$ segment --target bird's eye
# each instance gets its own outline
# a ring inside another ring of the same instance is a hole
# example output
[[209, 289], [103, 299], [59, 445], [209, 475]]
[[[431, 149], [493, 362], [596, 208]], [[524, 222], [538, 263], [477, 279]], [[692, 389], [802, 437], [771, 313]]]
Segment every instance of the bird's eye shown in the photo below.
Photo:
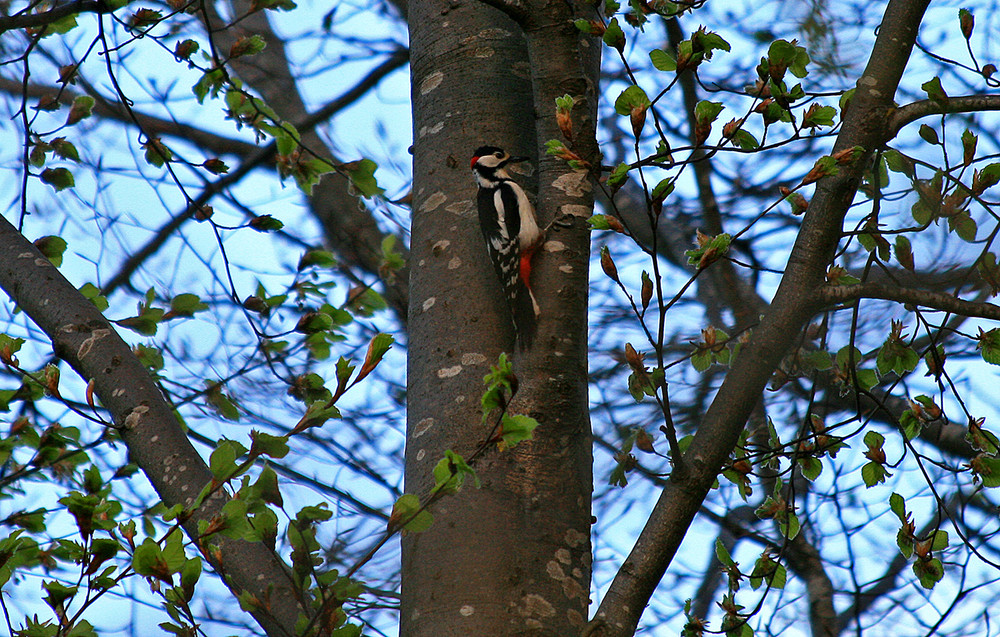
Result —
[[502, 158], [503, 157], [503, 153], [498, 151], [494, 153], [494, 156], [498, 158]]

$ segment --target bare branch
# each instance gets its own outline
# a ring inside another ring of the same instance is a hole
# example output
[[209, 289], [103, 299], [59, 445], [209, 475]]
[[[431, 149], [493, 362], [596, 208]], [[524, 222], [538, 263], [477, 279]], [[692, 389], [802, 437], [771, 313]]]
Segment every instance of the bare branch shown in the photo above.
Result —
[[916, 305], [966, 316], [996, 320], [1000, 320], [1000, 306], [989, 303], [967, 301], [946, 293], [892, 286], [867, 282], [855, 285], [827, 286], [819, 288], [816, 292], [817, 301], [825, 305], [842, 303], [864, 298], [887, 300]]
[[229, 154], [245, 157], [249, 156], [260, 147], [254, 144], [216, 134], [178, 121], [159, 118], [131, 109], [130, 113], [124, 106], [92, 90], [81, 93], [59, 86], [29, 83], [26, 91], [21, 81], [0, 77], [0, 92], [15, 95], [23, 95], [35, 99], [54, 97], [60, 104], [71, 105], [76, 98], [84, 94], [95, 98], [94, 115], [126, 124], [130, 126], [138, 125], [144, 134], [151, 136], [169, 136], [182, 139], [201, 148], [217, 154]]
[[0, 16], [0, 34], [13, 29], [34, 28], [43, 27], [71, 15], [81, 13], [97, 13], [102, 14], [112, 11], [103, 0], [76, 0], [71, 2], [57, 6], [50, 10], [40, 13], [19, 13], [9, 16]]
[[[190, 203], [186, 209], [161, 227], [147, 243], [131, 254], [119, 270], [103, 287], [104, 294], [109, 294], [126, 283], [140, 266], [162, 246], [184, 222], [188, 220], [218, 193], [238, 182], [252, 170], [270, 159], [276, 151], [276, 145], [274, 141], [262, 147], [252, 146], [253, 152], [248, 154], [240, 166], [215, 182], [208, 184], [199, 196]], [[307, 116], [295, 124], [296, 129], [301, 133], [312, 131], [317, 124], [330, 117], [355, 101], [387, 74], [406, 62], [406, 51], [400, 51], [375, 69], [359, 83], [343, 95], [332, 101], [317, 112]]]
[[905, 105], [894, 110], [889, 118], [886, 140], [893, 138], [906, 125], [918, 119], [933, 115], [1000, 110], [1000, 95], [972, 95], [970, 96], [948, 97], [946, 104], [932, 100], [923, 100]]

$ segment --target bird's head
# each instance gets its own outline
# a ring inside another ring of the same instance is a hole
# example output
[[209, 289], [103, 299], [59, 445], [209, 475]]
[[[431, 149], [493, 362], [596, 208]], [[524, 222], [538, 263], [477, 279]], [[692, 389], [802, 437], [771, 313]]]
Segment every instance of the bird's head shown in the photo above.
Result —
[[482, 146], [476, 149], [471, 160], [471, 168], [479, 185], [484, 186], [494, 184], [501, 178], [509, 179], [510, 177], [505, 168], [508, 164], [526, 161], [528, 157], [513, 157], [501, 148], [493, 146]]

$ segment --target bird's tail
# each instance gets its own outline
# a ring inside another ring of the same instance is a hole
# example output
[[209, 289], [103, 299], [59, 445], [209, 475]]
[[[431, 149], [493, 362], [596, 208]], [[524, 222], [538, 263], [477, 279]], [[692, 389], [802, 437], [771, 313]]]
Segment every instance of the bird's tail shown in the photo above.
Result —
[[537, 319], [540, 313], [540, 309], [531, 289], [522, 282], [512, 314], [519, 348], [523, 350], [529, 348], [533, 342], [537, 327]]

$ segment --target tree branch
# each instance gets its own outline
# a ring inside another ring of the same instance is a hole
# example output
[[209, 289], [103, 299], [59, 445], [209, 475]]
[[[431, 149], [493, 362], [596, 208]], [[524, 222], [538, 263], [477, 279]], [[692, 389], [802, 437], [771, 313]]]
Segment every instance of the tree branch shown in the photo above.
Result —
[[176, 137], [218, 155], [229, 154], [247, 158], [260, 147], [254, 144], [216, 134], [178, 121], [160, 118], [131, 109], [131, 113], [122, 105], [103, 96], [91, 89], [81, 93], [59, 86], [29, 83], [26, 92], [21, 81], [0, 77], [0, 92], [13, 95], [22, 95], [36, 99], [54, 97], [60, 104], [71, 105], [76, 98], [85, 94], [95, 98], [93, 113], [98, 116], [133, 126], [137, 123], [145, 135]]
[[13, 29], [33, 28], [45, 26], [71, 15], [81, 13], [110, 13], [110, 9], [103, 0], [76, 0], [71, 2], [57, 6], [43, 13], [19, 13], [9, 16], [0, 16], [0, 34]]
[[894, 110], [890, 116], [886, 139], [892, 139], [906, 125], [918, 119], [933, 115], [983, 111], [1000, 110], [1000, 95], [970, 95], [972, 96], [949, 97], [945, 104], [932, 100], [923, 100], [905, 105]]
[[[272, 29], [264, 12], [250, 12], [250, 3], [245, 0], [230, 0], [231, 15], [244, 16], [229, 28], [213, 32], [222, 50], [227, 50], [241, 36], [260, 35], [267, 44], [267, 55], [238, 57], [230, 61], [231, 66], [244, 82], [264, 99], [282, 119], [292, 122], [308, 122], [314, 114], [309, 113], [300, 95], [285, 52], [285, 43]], [[308, 201], [314, 217], [322, 224], [328, 245], [340, 258], [341, 262], [358, 268], [381, 279], [382, 243], [387, 234], [381, 230], [367, 206], [359, 206], [348, 179], [338, 175], [329, 175], [316, 185]], [[397, 272], [394, 281], [382, 280], [384, 296], [400, 322], [406, 323], [409, 298], [408, 283], [409, 265]], [[375, 84], [368, 79], [378, 79], [406, 62], [405, 54], [397, 52], [359, 84], [361, 91], [356, 87], [344, 95], [352, 101]], [[334, 163], [342, 163], [335, 148], [330, 148], [313, 129], [303, 125], [301, 145], [319, 154], [329, 153]], [[213, 3], [206, 3], [205, 8], [213, 24], [224, 24]], [[409, 253], [403, 241], [398, 241], [397, 248], [405, 260], [409, 263]]]
[[587, 632], [605, 637], [627, 637], [633, 635], [643, 610], [655, 590], [722, 467], [727, 460], [763, 390], [780, 361], [814, 313], [814, 290], [823, 284], [825, 272], [843, 232], [843, 220], [860, 184], [861, 174], [873, 151], [885, 140], [886, 114], [895, 94], [929, 0], [889, 0], [869, 62], [857, 86], [854, 100], [843, 115], [843, 126], [834, 147], [834, 153], [859, 146], [865, 150], [862, 157], [836, 174], [820, 180], [798, 235], [777, 292], [762, 321], [726, 377], [683, 458], [684, 475], [675, 474], [661, 494], [634, 547], [609, 588]]
[[[173, 409], [160, 392], [154, 379], [103, 315], [48, 260], [4, 218], [0, 216], [0, 255], [0, 287], [52, 340], [54, 353], [69, 364], [85, 381], [93, 382], [95, 393], [113, 418], [115, 428], [129, 450], [129, 459], [141, 468], [168, 508], [178, 503], [188, 507], [206, 484], [212, 483], [213, 476], [182, 430]], [[199, 522], [207, 522], [220, 513], [229, 496], [219, 489], [184, 522], [184, 528], [214, 568], [225, 575], [224, 581], [236, 597], [245, 590], [263, 602], [259, 609], [251, 613], [270, 637], [288, 637], [303, 608], [299, 606], [288, 570], [275, 553], [262, 543], [216, 537], [199, 539]], [[220, 546], [218, 552], [208, 549], [209, 544]]]
[[[208, 184], [199, 196], [191, 202], [185, 210], [172, 218], [165, 224], [139, 249], [132, 253], [119, 270], [101, 289], [105, 296], [128, 282], [137, 269], [151, 256], [157, 252], [173, 233], [218, 193], [238, 182], [250, 172], [271, 158], [276, 151], [276, 143], [272, 142], [264, 146], [250, 146], [253, 152], [247, 154], [240, 166], [215, 182]], [[294, 125], [300, 133], [311, 132], [317, 124], [327, 119], [355, 101], [383, 77], [406, 62], [407, 56], [405, 50], [396, 53], [343, 95], [332, 101], [315, 113], [309, 114]]]
[[815, 293], [816, 301], [824, 306], [865, 298], [886, 300], [916, 305], [970, 317], [1000, 320], [1000, 306], [989, 303], [967, 301], [946, 293], [930, 291], [865, 282], [856, 285], [826, 286], [820, 287]]

